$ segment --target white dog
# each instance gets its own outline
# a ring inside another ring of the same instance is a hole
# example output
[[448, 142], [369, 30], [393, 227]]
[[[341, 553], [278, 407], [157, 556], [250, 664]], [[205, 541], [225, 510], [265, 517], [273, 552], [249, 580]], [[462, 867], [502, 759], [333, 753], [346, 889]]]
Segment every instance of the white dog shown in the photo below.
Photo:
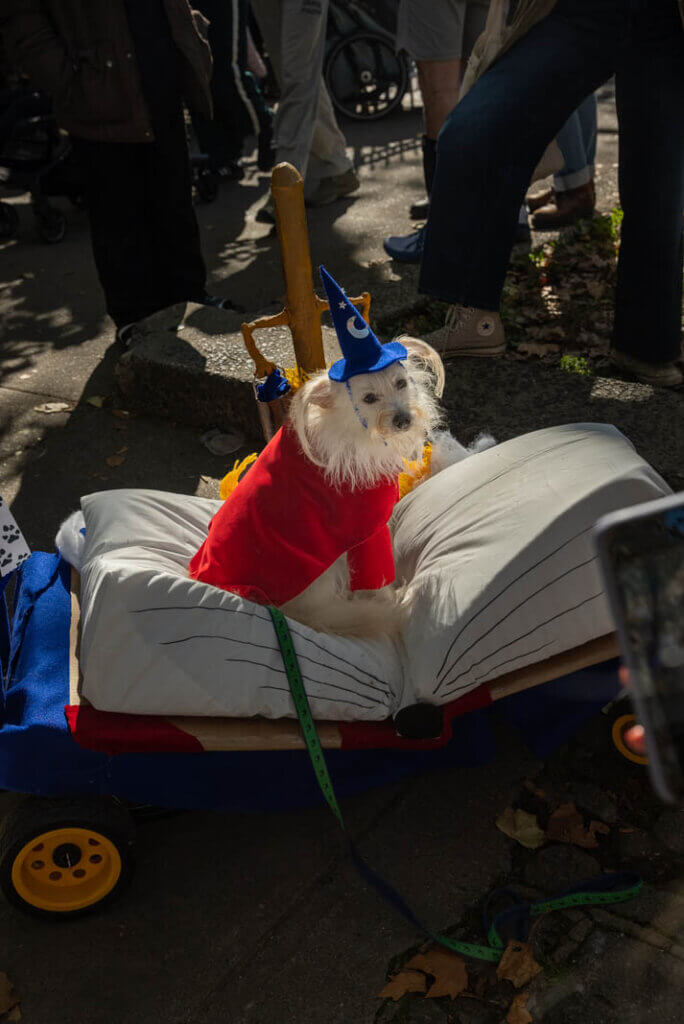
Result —
[[[397, 339], [407, 350], [407, 358], [376, 372], [356, 375], [344, 383], [332, 380], [324, 370], [298, 389], [290, 405], [289, 423], [295, 433], [303, 456], [322, 470], [328, 484], [340, 493], [341, 502], [350, 491], [369, 489], [384, 481], [395, 481], [408, 462], [421, 460], [425, 441], [432, 441], [431, 475], [464, 458], [495, 443], [489, 435], [482, 435], [467, 449], [440, 426], [441, 412], [439, 402], [444, 386], [444, 368], [438, 353], [425, 342], [408, 336]], [[280, 606], [286, 615], [319, 631], [365, 638], [398, 633], [409, 610], [403, 600], [404, 590], [400, 584], [352, 592], [347, 558], [345, 553], [300, 593]], [[80, 570], [84, 542], [82, 513], [78, 510], [62, 524], [56, 538], [57, 547], [65, 559]]]
[[[422, 340], [404, 337], [397, 340], [407, 349], [408, 359], [393, 363], [382, 371], [353, 376], [347, 383], [335, 382], [323, 370], [297, 391], [290, 406], [290, 420], [304, 455], [323, 470], [327, 481], [343, 495], [358, 488], [370, 488], [386, 480], [396, 480], [409, 462], [421, 459], [425, 441], [435, 435], [442, 415], [438, 403], [444, 387], [444, 369], [438, 353]], [[369, 637], [400, 632], [405, 610], [402, 601], [403, 588], [392, 585], [375, 590], [351, 592], [347, 556], [343, 555], [296, 597], [281, 606], [285, 614], [320, 631], [359, 637]]]

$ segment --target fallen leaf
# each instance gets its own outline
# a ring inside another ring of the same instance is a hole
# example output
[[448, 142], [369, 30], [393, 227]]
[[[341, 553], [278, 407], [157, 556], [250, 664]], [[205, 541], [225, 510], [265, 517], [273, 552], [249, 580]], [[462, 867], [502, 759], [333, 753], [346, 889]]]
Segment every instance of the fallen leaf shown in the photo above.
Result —
[[117, 454], [115, 454], [106, 458], [106, 463], [111, 467], [115, 467], [121, 465], [125, 460], [125, 456]]
[[92, 395], [87, 398], [86, 401], [89, 404], [97, 408], [102, 408], [106, 400], [106, 396], [96, 395]]
[[[560, 345], [553, 343], [540, 343], [528, 341], [518, 344], [518, 352], [524, 355], [529, 355], [544, 356], [558, 353], [560, 350]], [[550, 332], [543, 328], [538, 330], [540, 334], [548, 335]]]
[[403, 970], [392, 978], [384, 987], [379, 994], [379, 998], [388, 998], [397, 1001], [410, 992], [425, 992], [427, 987], [427, 980], [425, 975], [417, 971], [409, 970]]
[[7, 1022], [17, 1022], [21, 1020], [21, 1013], [19, 1005], [15, 1005], [9, 1012], [6, 1017]]
[[126, 453], [129, 449], [129, 446], [123, 446], [123, 447], [118, 450], [117, 450], [116, 454], [118, 455], [122, 455]]
[[62, 412], [70, 409], [69, 403], [63, 402], [48, 402], [34, 407], [34, 411], [49, 414]]
[[112, 409], [111, 412], [113, 416], [121, 419], [125, 419], [130, 418], [131, 414], [128, 410], [120, 409]]
[[446, 949], [434, 948], [426, 953], [417, 953], [404, 967], [408, 969], [420, 970], [432, 976], [435, 980], [427, 992], [427, 998], [438, 998], [444, 996], [449, 996], [453, 999], [468, 987], [468, 977], [465, 962], [456, 954]]
[[7, 1013], [20, 1002], [20, 998], [8, 976], [4, 972], [0, 972], [0, 1015]]
[[539, 825], [536, 817], [532, 814], [520, 809], [516, 810], [508, 806], [496, 820], [495, 824], [502, 832], [528, 849], [537, 849], [545, 843], [546, 837]]
[[550, 817], [546, 832], [547, 838], [551, 840], [579, 846], [590, 850], [599, 846], [595, 833], [608, 834], [610, 830], [603, 822], [591, 821], [589, 826], [585, 827], [583, 818], [573, 802], [562, 804]]
[[517, 989], [524, 986], [541, 972], [542, 968], [536, 961], [529, 945], [511, 939], [497, 967], [497, 976], [501, 979], [510, 980]]
[[528, 992], [521, 992], [516, 995], [510, 1007], [505, 1019], [508, 1024], [532, 1024], [533, 1019], [526, 1007], [528, 996]]

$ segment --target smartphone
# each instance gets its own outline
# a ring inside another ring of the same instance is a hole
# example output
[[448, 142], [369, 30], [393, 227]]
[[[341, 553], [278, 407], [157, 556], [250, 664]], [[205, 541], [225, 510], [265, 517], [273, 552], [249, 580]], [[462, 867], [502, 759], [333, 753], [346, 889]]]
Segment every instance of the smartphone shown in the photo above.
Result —
[[684, 496], [684, 492], [604, 516], [596, 525], [594, 535], [605, 585], [615, 621], [623, 659], [629, 670], [631, 690], [637, 715], [645, 730], [650, 772], [654, 787], [662, 799], [674, 803], [684, 803]]

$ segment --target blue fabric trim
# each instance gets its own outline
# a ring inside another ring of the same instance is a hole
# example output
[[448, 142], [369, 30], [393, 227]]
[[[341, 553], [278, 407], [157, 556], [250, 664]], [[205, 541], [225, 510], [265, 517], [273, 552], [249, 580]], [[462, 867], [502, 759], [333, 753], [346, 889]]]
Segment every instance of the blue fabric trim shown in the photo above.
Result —
[[258, 384], [256, 389], [258, 401], [267, 402], [273, 401], [289, 392], [290, 388], [290, 384], [277, 367], [262, 383]]
[[[63, 709], [68, 702], [68, 646], [70, 617], [69, 566], [56, 555], [35, 552], [19, 570], [13, 617], [9, 675], [6, 688], [4, 721], [0, 733], [0, 788], [55, 797], [82, 794], [112, 794], [129, 801], [165, 807], [209, 809], [242, 813], [292, 809], [320, 804], [322, 797], [306, 751], [185, 754], [135, 754], [110, 757], [80, 748], [70, 737]], [[433, 751], [327, 751], [326, 756], [333, 784], [340, 798], [431, 770], [484, 763], [494, 758], [496, 748], [491, 725], [491, 709], [481, 709], [453, 722], [453, 739], [447, 747]], [[578, 673], [499, 703], [496, 708], [518, 727], [539, 757], [567, 739], [578, 726], [596, 713], [618, 689], [614, 668], [600, 672]]]

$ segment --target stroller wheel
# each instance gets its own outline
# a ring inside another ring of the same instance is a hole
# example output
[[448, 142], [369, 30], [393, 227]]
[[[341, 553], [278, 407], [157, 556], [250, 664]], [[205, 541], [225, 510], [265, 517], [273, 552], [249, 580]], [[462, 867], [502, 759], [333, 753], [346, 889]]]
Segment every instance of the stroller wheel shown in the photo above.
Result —
[[410, 78], [408, 62], [402, 57], [395, 54], [391, 40], [380, 33], [362, 30], [341, 38], [331, 49], [326, 58], [324, 69], [325, 81], [335, 107], [341, 112], [354, 119], [363, 120], [375, 120], [389, 113], [399, 105], [408, 87]]
[[14, 206], [4, 202], [0, 202], [0, 241], [8, 240], [14, 237], [17, 233], [19, 225], [19, 217]]
[[61, 211], [51, 207], [42, 211], [37, 216], [37, 225], [39, 234], [42, 240], [49, 244], [55, 244], [61, 242], [65, 237], [67, 226], [67, 221], [65, 216]]

